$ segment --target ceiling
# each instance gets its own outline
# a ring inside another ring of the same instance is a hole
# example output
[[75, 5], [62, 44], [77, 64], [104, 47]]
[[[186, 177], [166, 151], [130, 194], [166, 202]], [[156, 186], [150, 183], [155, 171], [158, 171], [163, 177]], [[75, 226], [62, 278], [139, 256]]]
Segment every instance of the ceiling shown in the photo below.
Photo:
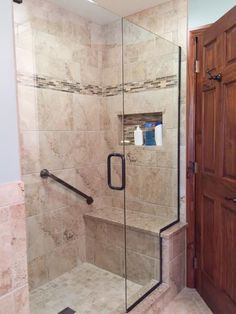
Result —
[[48, 0], [66, 9], [95, 22], [99, 24], [106, 24], [111, 22], [115, 20], [120, 16], [127, 16], [143, 10], [154, 6], [166, 1], [167, 0], [93, 0], [97, 4], [92, 3], [88, 0]]
[[97, 3], [107, 9], [121, 16], [127, 16], [138, 12], [155, 6], [161, 3], [166, 2], [166, 0], [96, 0]]

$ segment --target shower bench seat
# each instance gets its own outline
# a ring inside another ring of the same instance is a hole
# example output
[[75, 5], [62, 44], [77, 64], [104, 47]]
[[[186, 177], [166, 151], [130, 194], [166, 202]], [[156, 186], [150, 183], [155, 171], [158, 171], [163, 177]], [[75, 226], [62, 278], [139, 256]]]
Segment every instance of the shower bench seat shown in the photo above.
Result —
[[160, 218], [135, 211], [126, 211], [126, 244], [124, 240], [124, 209], [112, 208], [104, 208], [95, 210], [84, 215], [86, 236], [86, 261], [123, 277], [124, 275], [124, 257], [126, 246], [127, 275], [128, 279], [143, 286], [149, 284], [152, 280], [159, 281], [160, 257], [160, 242], [159, 233], [161, 228], [168, 224], [168, 222]]
[[154, 235], [154, 236], [159, 235], [160, 229], [172, 222], [157, 216], [150, 215], [136, 211], [127, 210], [125, 214], [123, 209], [111, 207], [113, 208], [104, 208], [95, 210], [84, 215], [85, 218], [103, 221], [111, 224], [124, 225], [124, 221], [126, 220], [126, 229], [132, 229]]

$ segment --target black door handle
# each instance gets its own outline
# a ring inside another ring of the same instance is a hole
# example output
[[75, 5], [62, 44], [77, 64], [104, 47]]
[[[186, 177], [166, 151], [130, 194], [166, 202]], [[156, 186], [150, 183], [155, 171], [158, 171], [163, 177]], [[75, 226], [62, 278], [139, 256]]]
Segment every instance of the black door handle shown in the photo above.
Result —
[[233, 198], [225, 197], [225, 200], [231, 201], [236, 203], [236, 197]]
[[[111, 189], [116, 190], [124, 190], [125, 188], [126, 182], [125, 165], [125, 158], [123, 154], [115, 153], [111, 153], [113, 154], [109, 154], [107, 160], [107, 171], [108, 185]], [[121, 159], [122, 163], [122, 179], [121, 186], [115, 187], [117, 186], [113, 186], [111, 180], [112, 182], [111, 167], [111, 161], [113, 157], [117, 157]]]
[[208, 79], [211, 80], [215, 80], [219, 82], [223, 81], [222, 80], [222, 74], [220, 73], [216, 74], [218, 75], [213, 75], [211, 74], [211, 70], [208, 69], [206, 72], [208, 75]]

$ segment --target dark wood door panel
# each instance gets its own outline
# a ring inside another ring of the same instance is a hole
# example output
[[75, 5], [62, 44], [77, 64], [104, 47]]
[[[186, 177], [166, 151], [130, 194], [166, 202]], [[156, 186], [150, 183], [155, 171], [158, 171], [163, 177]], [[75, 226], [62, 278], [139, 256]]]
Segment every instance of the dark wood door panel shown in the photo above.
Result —
[[236, 204], [233, 206], [227, 206], [223, 203], [221, 209], [222, 227], [221, 231], [222, 235], [222, 256], [223, 258], [222, 263], [221, 280], [222, 284], [221, 285], [222, 289], [232, 301], [236, 304], [236, 284], [235, 286], [236, 278]]
[[209, 70], [215, 70], [217, 65], [217, 42], [216, 38], [210, 42], [205, 44], [204, 46], [203, 61], [203, 67], [206, 72], [207, 68]]
[[215, 209], [216, 211], [215, 204], [215, 200], [207, 195], [203, 195], [202, 204], [203, 208], [202, 217], [202, 232], [203, 236], [202, 239], [207, 239], [207, 241], [202, 241], [201, 245], [202, 247], [202, 270], [209, 278], [213, 283], [215, 280], [215, 272], [216, 270], [215, 265], [216, 261], [215, 250]]
[[223, 119], [224, 134], [223, 141], [223, 176], [229, 178], [236, 180], [236, 77], [235, 80], [230, 82], [231, 83], [224, 84], [223, 89], [223, 96], [222, 94], [224, 104], [223, 113], [222, 119]]
[[225, 31], [225, 43], [224, 48], [225, 62], [225, 66], [236, 62], [236, 48], [235, 44], [236, 40], [236, 22], [235, 24]]
[[231, 298], [229, 298], [227, 294], [224, 293], [213, 285], [209, 278], [203, 274], [201, 291], [199, 291], [201, 296], [204, 298], [214, 314], [235, 314], [235, 306], [234, 302], [232, 302]]
[[[200, 60], [203, 64], [198, 80], [198, 92], [196, 118], [196, 157], [199, 164], [199, 172], [196, 176], [196, 202], [197, 206], [196, 223], [197, 237], [196, 244], [200, 262], [197, 272], [197, 289], [215, 314], [236, 314], [236, 202], [233, 201], [236, 196], [236, 6], [230, 12], [206, 30], [201, 41], [202, 59]], [[207, 70], [211, 70], [213, 75], [222, 73], [222, 80], [216, 80], [206, 74]]]
[[235, 181], [230, 179], [226, 179], [219, 177], [211, 176], [207, 174], [202, 174], [201, 177], [201, 192], [202, 194], [207, 193], [211, 198], [216, 199], [219, 201], [226, 201], [226, 197], [231, 198], [233, 198], [236, 194], [236, 187], [234, 182]]
[[222, 71], [222, 83], [225, 84], [229, 83], [234, 81], [236, 77], [236, 65], [235, 63], [231, 63], [233, 64], [228, 65], [223, 69], [222, 69], [221, 73]]
[[216, 172], [215, 148], [216, 134], [216, 88], [213, 87], [212, 89], [205, 89], [202, 94], [202, 134], [203, 148], [202, 153], [203, 171], [213, 174]]

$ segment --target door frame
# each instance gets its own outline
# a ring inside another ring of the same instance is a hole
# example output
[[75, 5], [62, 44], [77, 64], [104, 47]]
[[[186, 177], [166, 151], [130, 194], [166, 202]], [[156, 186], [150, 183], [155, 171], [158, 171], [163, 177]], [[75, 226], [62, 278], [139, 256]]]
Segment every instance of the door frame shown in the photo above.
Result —
[[188, 227], [187, 228], [187, 269], [186, 273], [187, 277], [187, 287], [194, 288], [196, 287], [196, 262], [197, 264], [196, 255], [196, 217], [195, 194], [195, 174], [197, 170], [197, 166], [195, 162], [195, 117], [198, 93], [198, 86], [199, 82], [197, 73], [199, 65], [198, 58], [200, 52], [198, 48], [198, 42], [202, 37], [204, 33], [212, 24], [208, 24], [188, 32], [188, 44], [187, 67], [187, 92], [186, 115], [186, 121], [187, 135], [186, 139], [187, 143], [186, 152], [186, 211]]

